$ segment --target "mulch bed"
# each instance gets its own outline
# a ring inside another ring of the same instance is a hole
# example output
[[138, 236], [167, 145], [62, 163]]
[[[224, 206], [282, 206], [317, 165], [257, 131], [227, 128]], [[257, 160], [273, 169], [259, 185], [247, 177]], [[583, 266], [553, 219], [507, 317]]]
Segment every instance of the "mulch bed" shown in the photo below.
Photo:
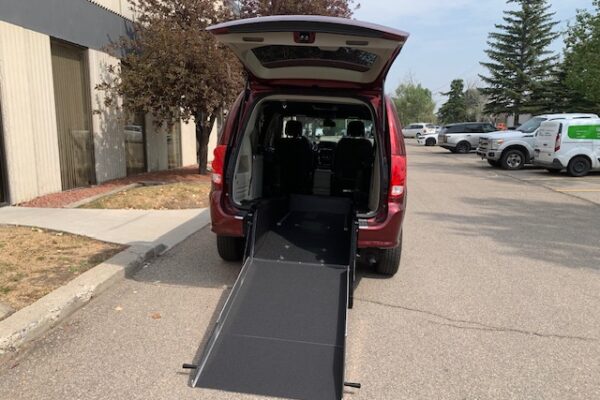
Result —
[[28, 207], [55, 208], [63, 208], [75, 202], [120, 188], [134, 183], [155, 182], [166, 183], [189, 182], [210, 182], [210, 175], [199, 175], [197, 165], [165, 171], [153, 172], [144, 173], [114, 180], [90, 187], [86, 187], [45, 195], [34, 199], [30, 201], [19, 204], [19, 206]]

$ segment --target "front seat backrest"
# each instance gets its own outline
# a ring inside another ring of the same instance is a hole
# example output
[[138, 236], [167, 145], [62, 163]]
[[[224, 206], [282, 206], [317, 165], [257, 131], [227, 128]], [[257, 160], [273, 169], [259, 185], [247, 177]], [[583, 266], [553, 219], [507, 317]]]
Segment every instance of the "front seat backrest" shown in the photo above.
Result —
[[286, 137], [280, 138], [276, 144], [276, 152], [281, 170], [281, 186], [284, 193], [300, 193], [305, 194], [310, 193], [312, 168], [313, 164], [313, 153], [310, 141], [302, 135], [302, 122], [295, 120], [291, 120], [286, 122], [285, 131]]
[[363, 121], [351, 121], [347, 127], [347, 132], [348, 136], [341, 139], [337, 145], [334, 157], [334, 192], [338, 195], [348, 192], [368, 192], [371, 169], [373, 148], [371, 142], [365, 138], [365, 127]]

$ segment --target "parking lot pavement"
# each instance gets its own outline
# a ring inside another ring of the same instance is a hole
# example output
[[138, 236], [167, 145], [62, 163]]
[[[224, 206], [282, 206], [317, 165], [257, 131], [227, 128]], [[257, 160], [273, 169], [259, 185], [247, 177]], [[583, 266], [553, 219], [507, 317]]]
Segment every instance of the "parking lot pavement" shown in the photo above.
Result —
[[[355, 307], [349, 312], [346, 380], [362, 383], [363, 389], [346, 390], [345, 399], [600, 399], [600, 252], [598, 235], [599, 205], [483, 166], [474, 155], [455, 155], [438, 148], [409, 147], [409, 211], [405, 222], [403, 258], [399, 275], [387, 280], [362, 269], [357, 282]], [[233, 283], [239, 267], [218, 260], [212, 235], [206, 227], [138, 273], [134, 279], [127, 280], [108, 290], [20, 356], [0, 368], [0, 399], [252, 399], [256, 397], [188, 388], [188, 374], [178, 369], [181, 363], [193, 360], [227, 292], [224, 287]]]

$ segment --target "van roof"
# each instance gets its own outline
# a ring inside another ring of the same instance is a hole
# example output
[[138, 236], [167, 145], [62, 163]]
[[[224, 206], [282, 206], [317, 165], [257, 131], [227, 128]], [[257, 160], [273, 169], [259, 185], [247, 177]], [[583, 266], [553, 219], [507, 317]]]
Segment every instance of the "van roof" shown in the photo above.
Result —
[[461, 125], [466, 125], [483, 124], [490, 124], [487, 122], [466, 122], [462, 123], [455, 123], [444, 125], [444, 127], [449, 127]]
[[533, 118], [540, 118], [555, 119], [567, 119], [590, 118], [598, 118], [598, 115], [590, 113], [558, 113], [554, 114], [550, 114], [538, 115]]

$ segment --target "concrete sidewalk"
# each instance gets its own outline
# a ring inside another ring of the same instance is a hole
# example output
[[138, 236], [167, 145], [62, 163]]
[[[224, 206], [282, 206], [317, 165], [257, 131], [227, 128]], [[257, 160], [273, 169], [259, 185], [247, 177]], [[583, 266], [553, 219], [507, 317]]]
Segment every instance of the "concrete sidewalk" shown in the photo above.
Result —
[[0, 224], [31, 226], [77, 234], [108, 242], [130, 245], [146, 245], [151, 246], [163, 243], [169, 249], [209, 223], [209, 214], [207, 209], [169, 210], [112, 210], [44, 208], [5, 207], [0, 209]]

